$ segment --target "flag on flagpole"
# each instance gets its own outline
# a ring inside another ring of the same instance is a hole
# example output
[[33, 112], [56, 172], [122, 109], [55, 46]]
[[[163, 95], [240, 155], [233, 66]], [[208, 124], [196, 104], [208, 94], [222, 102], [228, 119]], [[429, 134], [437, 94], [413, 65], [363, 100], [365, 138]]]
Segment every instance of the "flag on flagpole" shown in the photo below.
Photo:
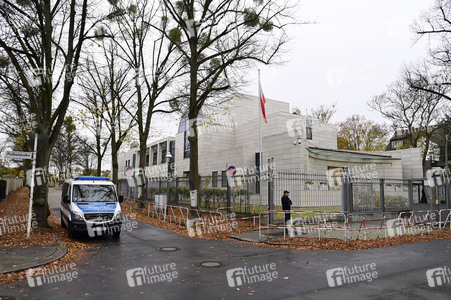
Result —
[[265, 110], [265, 108], [266, 100], [261, 86], [260, 79], [259, 80], [259, 99], [260, 97], [261, 110], [265, 123], [269, 123], [267, 121]]

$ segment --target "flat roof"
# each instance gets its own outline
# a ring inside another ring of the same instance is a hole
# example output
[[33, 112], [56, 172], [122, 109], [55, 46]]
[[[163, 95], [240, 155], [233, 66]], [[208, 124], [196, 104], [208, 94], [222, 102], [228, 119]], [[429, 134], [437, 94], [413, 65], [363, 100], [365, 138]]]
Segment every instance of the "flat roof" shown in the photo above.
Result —
[[339, 160], [377, 160], [381, 161], [402, 160], [399, 158], [394, 158], [391, 156], [387, 155], [373, 154], [355, 151], [343, 150], [329, 149], [314, 147], [307, 147], [307, 151], [315, 156], [328, 159]]

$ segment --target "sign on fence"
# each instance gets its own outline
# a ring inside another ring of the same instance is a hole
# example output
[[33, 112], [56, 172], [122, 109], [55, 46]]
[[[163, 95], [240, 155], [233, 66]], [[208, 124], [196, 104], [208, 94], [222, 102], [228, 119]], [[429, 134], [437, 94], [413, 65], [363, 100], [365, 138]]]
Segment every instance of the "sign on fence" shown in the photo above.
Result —
[[165, 195], [155, 195], [155, 207], [156, 211], [165, 213], [167, 206], [167, 196]]
[[192, 207], [197, 207], [197, 190], [190, 190], [191, 208]]

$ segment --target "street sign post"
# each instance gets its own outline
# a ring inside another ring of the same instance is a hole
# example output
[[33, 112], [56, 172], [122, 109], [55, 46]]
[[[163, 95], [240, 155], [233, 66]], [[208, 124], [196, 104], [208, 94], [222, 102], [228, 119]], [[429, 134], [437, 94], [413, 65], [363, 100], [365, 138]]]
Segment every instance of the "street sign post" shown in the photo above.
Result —
[[34, 189], [35, 174], [36, 164], [36, 157], [38, 141], [38, 135], [39, 134], [35, 133], [34, 146], [31, 158], [32, 158], [32, 173], [30, 185], [30, 192], [29, 207], [29, 211], [27, 229], [27, 241], [30, 237], [31, 224], [32, 212], [32, 208]]
[[5, 159], [32, 159], [33, 153], [34, 152], [30, 152], [12, 151], [7, 151], [5, 157]]

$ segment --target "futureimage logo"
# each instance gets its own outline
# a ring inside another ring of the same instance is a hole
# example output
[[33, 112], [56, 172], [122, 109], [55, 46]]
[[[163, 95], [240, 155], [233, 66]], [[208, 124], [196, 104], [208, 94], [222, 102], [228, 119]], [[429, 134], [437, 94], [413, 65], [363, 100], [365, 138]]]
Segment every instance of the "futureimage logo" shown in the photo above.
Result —
[[248, 284], [256, 283], [265, 281], [270, 282], [278, 277], [278, 273], [276, 270], [276, 263], [272, 263], [259, 266], [255, 265], [249, 268], [248, 267], [231, 269], [226, 271], [227, 280], [230, 287], [236, 287]]
[[[27, 215], [17, 216], [8, 216], [1, 218], [0, 216], [0, 236], [4, 234], [11, 234], [26, 231], [27, 229], [28, 213]], [[37, 226], [37, 222], [33, 220], [36, 218], [35, 213], [32, 213], [32, 219], [31, 228], [36, 228]]]
[[441, 286], [445, 284], [451, 284], [451, 270], [446, 266], [444, 267], [443, 267], [432, 269], [427, 270], [426, 273], [427, 280], [430, 287], [434, 287]]
[[[118, 219], [114, 220], [104, 219], [101, 217], [93, 221], [87, 221], [86, 223], [88, 235], [91, 237], [95, 237], [100, 236], [107, 234], [113, 234], [114, 232], [123, 231], [130, 232], [138, 227], [138, 223], [135, 219], [136, 215], [135, 213], [130, 214], [130, 220], [128, 215], [122, 215]], [[119, 224], [112, 225], [108, 225], [108, 222], [119, 221], [121, 222], [120, 226]]]
[[346, 266], [327, 270], [326, 275], [329, 286], [332, 287], [340, 286], [346, 284], [350, 284], [358, 282], [365, 282], [363, 281], [371, 282], [373, 279], [378, 278], [378, 273], [376, 270], [376, 266], [375, 262], [370, 264], [361, 265], [359, 266], [355, 265], [351, 267]]
[[58, 267], [56, 266], [31, 269], [28, 269], [26, 273], [28, 284], [31, 287], [36, 287], [45, 284], [59, 283], [64, 281], [71, 282], [73, 279], [78, 277], [78, 271], [75, 270], [76, 264], [72, 263]]
[[178, 278], [178, 273], [176, 269], [176, 263], [169, 263], [171, 264], [155, 265], [151, 267], [146, 266], [127, 270], [126, 274], [128, 285], [131, 287], [140, 286], [144, 284], [150, 284], [164, 282], [171, 282], [173, 280]]

